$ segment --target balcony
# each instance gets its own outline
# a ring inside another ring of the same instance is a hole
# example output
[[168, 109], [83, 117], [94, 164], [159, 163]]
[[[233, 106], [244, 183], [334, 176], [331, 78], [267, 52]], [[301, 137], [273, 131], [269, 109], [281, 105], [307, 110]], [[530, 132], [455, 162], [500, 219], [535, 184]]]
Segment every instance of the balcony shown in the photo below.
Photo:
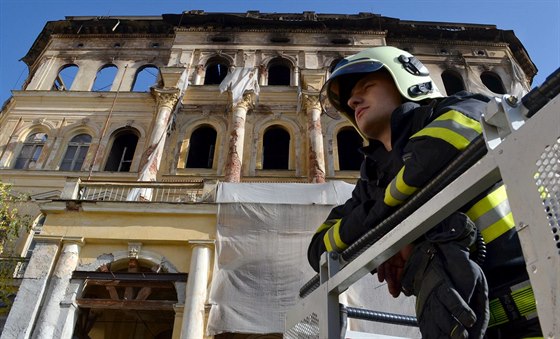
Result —
[[129, 202], [189, 203], [208, 202], [212, 203], [216, 184], [215, 182], [196, 181], [182, 182], [142, 182], [94, 181], [71, 178], [66, 183], [63, 191], [61, 195], [61, 199], [69, 200], [92, 201]]

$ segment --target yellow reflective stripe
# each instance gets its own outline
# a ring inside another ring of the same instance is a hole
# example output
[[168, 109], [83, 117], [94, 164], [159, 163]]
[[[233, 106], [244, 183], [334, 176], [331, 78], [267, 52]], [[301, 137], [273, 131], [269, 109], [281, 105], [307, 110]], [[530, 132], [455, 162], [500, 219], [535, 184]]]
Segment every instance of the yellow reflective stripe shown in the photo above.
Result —
[[412, 138], [423, 136], [427, 136], [444, 140], [459, 150], [465, 149], [473, 139], [481, 133], [482, 129], [479, 122], [466, 116], [459, 112], [454, 110], [450, 110], [436, 119], [411, 137]]
[[470, 142], [470, 141], [465, 138], [461, 135], [453, 131], [449, 130], [445, 128], [439, 128], [433, 127], [435, 128], [426, 127], [412, 136], [411, 138], [422, 136], [427, 136], [444, 140], [459, 150], [462, 150], [466, 148]]
[[504, 184], [497, 189], [492, 192], [480, 200], [469, 209], [466, 214], [472, 221], [476, 221], [483, 215], [494, 208], [501, 203], [507, 199], [507, 196]]
[[417, 187], [409, 186], [404, 180], [404, 176], [405, 166], [403, 166], [388, 186], [385, 191], [384, 203], [389, 206], [393, 207], [399, 205], [411, 195], [419, 189]]
[[489, 302], [490, 316], [490, 318], [488, 326], [490, 327], [502, 324], [508, 322], [509, 320], [505, 311], [499, 299], [494, 299]]
[[327, 229], [333, 226], [337, 221], [341, 219], [329, 219], [331, 220], [326, 220], [323, 224], [319, 226], [315, 233], [320, 233], [326, 229]]
[[526, 287], [512, 292], [512, 297], [519, 311], [520, 315], [525, 316], [531, 315], [536, 312], [536, 304], [532, 287], [528, 286]]
[[511, 229], [515, 226], [513, 217], [512, 213], [508, 213], [506, 216], [495, 223], [489, 226], [485, 229], [480, 231], [486, 243], [488, 243], [492, 241], [497, 238]]
[[328, 232], [326, 232], [323, 237], [323, 241], [325, 245], [326, 250], [327, 252], [331, 252], [333, 251], [333, 247], [330, 239], [329, 236]]
[[[534, 297], [533, 289], [528, 281], [527, 281], [511, 287], [512, 291], [509, 293], [520, 315], [528, 319], [532, 318], [536, 313], [536, 301]], [[510, 320], [502, 303], [498, 297], [489, 301], [490, 315], [489, 327], [499, 325], [508, 322]], [[517, 289], [515, 288], [522, 286], [524, 286]]]
[[340, 233], [340, 228], [342, 219], [338, 219], [338, 221], [327, 231], [323, 237], [324, 244], [327, 251], [330, 252], [335, 251], [339, 252], [347, 248], [349, 246], [341, 240]]

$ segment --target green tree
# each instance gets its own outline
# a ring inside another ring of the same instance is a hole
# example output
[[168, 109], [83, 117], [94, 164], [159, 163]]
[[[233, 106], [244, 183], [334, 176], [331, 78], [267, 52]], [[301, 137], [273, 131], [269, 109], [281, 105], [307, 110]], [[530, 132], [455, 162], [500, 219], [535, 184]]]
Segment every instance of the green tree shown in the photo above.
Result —
[[22, 214], [18, 211], [18, 207], [29, 200], [27, 196], [19, 194], [14, 194], [11, 189], [11, 185], [0, 182], [0, 302], [4, 307], [0, 307], [0, 315], [8, 312], [12, 302], [10, 298], [16, 292], [18, 287], [14, 278], [16, 271], [25, 259], [21, 257], [16, 248], [16, 244], [19, 237], [22, 232], [28, 232], [30, 228], [30, 217]]

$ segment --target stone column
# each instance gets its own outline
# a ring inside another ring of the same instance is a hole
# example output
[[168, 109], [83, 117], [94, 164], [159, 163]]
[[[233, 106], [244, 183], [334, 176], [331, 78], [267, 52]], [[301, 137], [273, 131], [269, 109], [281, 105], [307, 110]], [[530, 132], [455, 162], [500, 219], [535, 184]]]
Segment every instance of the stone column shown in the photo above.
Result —
[[195, 70], [193, 82], [194, 85], [201, 85], [203, 84], [203, 80], [202, 79], [205, 73], [205, 69], [204, 65], [197, 65], [195, 68]]
[[307, 127], [309, 140], [308, 167], [308, 180], [312, 183], [325, 183], [325, 163], [322, 131], [320, 119], [321, 113], [321, 109], [318, 95], [304, 94], [305, 105], [307, 117]]
[[55, 331], [61, 332], [61, 329], [65, 322], [58, 319], [61, 312], [61, 303], [64, 298], [71, 279], [72, 273], [76, 268], [78, 263], [80, 246], [82, 245], [81, 239], [76, 242], [65, 242], [54, 271], [50, 281], [50, 285], [37, 321], [35, 329], [32, 336], [37, 339], [42, 338], [46, 339], [55, 338]]
[[232, 118], [230, 126], [230, 134], [224, 180], [227, 182], [240, 182], [243, 154], [246, 115], [248, 110], [253, 108], [255, 103], [255, 95], [252, 91], [244, 94], [242, 100], [238, 103], [234, 105], [233, 110]]
[[211, 255], [211, 250], [210, 246], [214, 242], [206, 240], [198, 241], [188, 241], [193, 247], [191, 257], [190, 267], [186, 290], [186, 295], [183, 314], [181, 335], [180, 339], [202, 339], [204, 335], [205, 305], [207, 297], [207, 289], [210, 269]]
[[180, 339], [181, 337], [181, 328], [183, 320], [184, 304], [178, 304], [180, 303], [173, 305], [173, 307], [175, 314], [174, 320], [173, 329], [172, 339]]
[[258, 66], [259, 74], [259, 85], [262, 86], [266, 86], [267, 84], [268, 73], [268, 69], [263, 65], [259, 65], [261, 66]]
[[79, 293], [83, 290], [84, 284], [84, 279], [72, 279], [69, 284], [65, 298], [60, 302], [60, 313], [55, 331], [55, 338], [67, 339], [71, 339], [73, 336], [75, 326], [78, 316], [78, 306], [76, 303], [76, 299]]
[[[164, 146], [166, 141], [168, 124], [171, 116], [172, 111], [179, 98], [179, 90], [175, 88], [171, 89], [160, 89], [152, 88], [152, 94], [156, 97], [157, 103], [157, 112], [152, 130], [148, 142], [148, 146], [141, 156], [140, 167], [138, 181], [156, 181], [157, 175], [161, 161]], [[151, 200], [151, 189], [141, 189], [137, 190], [132, 190], [126, 199], [130, 201], [141, 200]]]
[[57, 253], [59, 249], [60, 237], [55, 237], [36, 235], [34, 239], [36, 243], [34, 250], [23, 279], [9, 314], [0, 338], [5, 339], [19, 339], [30, 338], [33, 326], [38, 313], [45, 291], [50, 273], [53, 267]]

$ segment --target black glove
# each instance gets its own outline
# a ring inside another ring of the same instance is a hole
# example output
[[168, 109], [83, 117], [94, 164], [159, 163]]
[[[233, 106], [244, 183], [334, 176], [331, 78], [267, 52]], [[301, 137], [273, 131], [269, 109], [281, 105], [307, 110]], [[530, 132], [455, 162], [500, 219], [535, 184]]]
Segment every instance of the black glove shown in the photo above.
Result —
[[480, 267], [473, 261], [469, 259], [469, 248], [474, 242], [476, 238], [476, 228], [467, 216], [461, 213], [455, 213], [424, 235], [426, 240], [417, 245], [405, 266], [402, 280], [403, 292], [407, 295], [413, 295], [417, 296], [416, 307], [416, 313], [419, 325], [423, 338], [429, 339], [440, 338], [483, 338], [489, 320], [488, 289], [486, 279]]

